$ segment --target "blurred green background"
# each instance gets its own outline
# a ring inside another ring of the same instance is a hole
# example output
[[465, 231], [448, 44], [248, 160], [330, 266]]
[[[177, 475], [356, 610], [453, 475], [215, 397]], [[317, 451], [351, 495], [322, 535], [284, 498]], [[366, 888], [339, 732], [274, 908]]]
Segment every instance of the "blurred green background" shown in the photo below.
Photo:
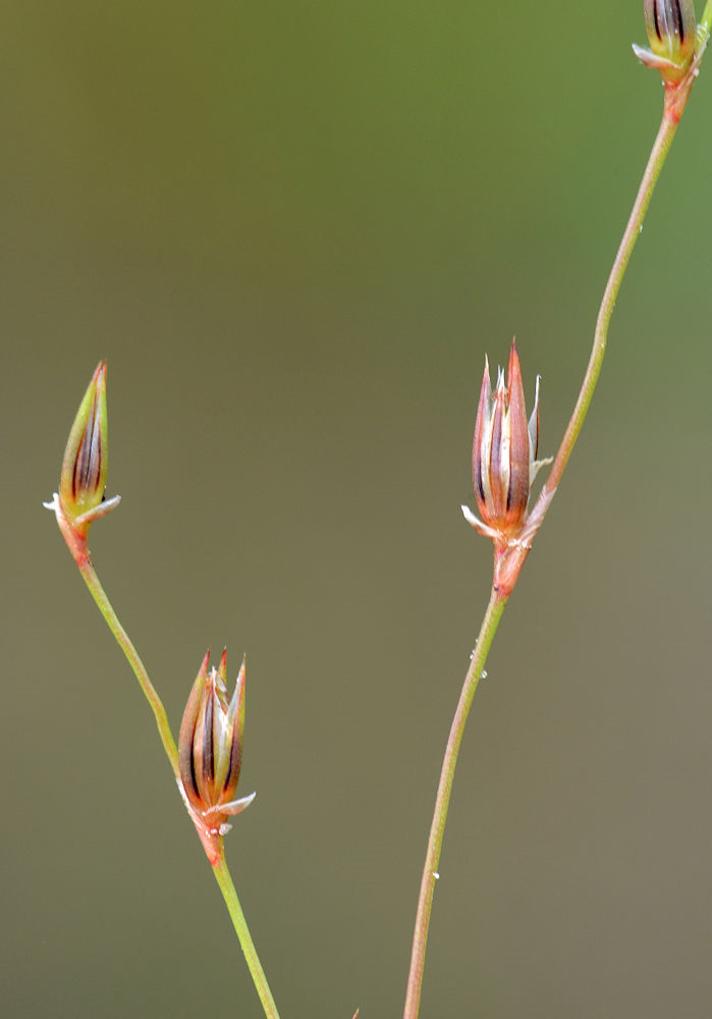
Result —
[[[442, 747], [489, 587], [491, 548], [464, 525], [458, 505], [470, 499], [469, 448], [484, 354], [502, 361], [516, 332], [528, 387], [543, 373], [542, 451], [554, 452], [586, 362], [599, 296], [660, 115], [660, 82], [634, 62], [629, 43], [645, 41], [639, 0], [601, 0], [598, 4], [419, 2], [42, 2], [23, 0], [0, 12], [3, 494], [3, 647], [0, 1001], [7, 1017], [260, 1017], [260, 1007], [134, 680], [88, 597], [41, 501], [54, 490], [67, 429], [97, 359], [110, 360], [111, 493], [122, 493], [122, 508], [92, 532], [96, 565], [177, 723], [205, 646], [249, 653], [246, 753], [241, 790], [259, 795], [228, 839], [228, 855], [284, 1019], [400, 1015], [416, 897]], [[712, 1013], [710, 562], [710, 402], [712, 66], [704, 71], [662, 180], [615, 317], [604, 376], [580, 446], [506, 616], [466, 736], [436, 898], [422, 1017], [703, 1019]]]

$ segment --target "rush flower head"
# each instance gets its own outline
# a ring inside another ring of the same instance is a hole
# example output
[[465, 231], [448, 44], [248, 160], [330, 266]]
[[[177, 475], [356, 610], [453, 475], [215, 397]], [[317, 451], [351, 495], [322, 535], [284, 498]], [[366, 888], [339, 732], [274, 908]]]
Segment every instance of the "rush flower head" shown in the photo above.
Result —
[[253, 801], [255, 793], [241, 799], [235, 799], [241, 764], [245, 710], [245, 661], [241, 665], [232, 698], [228, 701], [227, 690], [227, 650], [221, 656], [218, 669], [209, 667], [210, 653], [205, 654], [187, 703], [180, 728], [178, 749], [180, 778], [179, 783], [186, 805], [200, 835], [209, 857], [213, 863], [219, 856], [222, 836], [231, 828], [226, 818], [239, 814]]
[[666, 84], [675, 85], [685, 78], [692, 65], [697, 48], [696, 23], [694, 0], [644, 0], [644, 15], [650, 50], [633, 45], [636, 56], [646, 65], [659, 70]]
[[68, 542], [71, 536], [77, 542], [83, 542], [91, 522], [107, 513], [119, 503], [120, 497], [105, 500], [108, 469], [108, 424], [106, 385], [107, 365], [102, 360], [97, 366], [77, 412], [68, 439], [61, 468], [59, 490], [45, 506], [55, 511], [62, 528], [69, 531]]
[[506, 379], [503, 370], [498, 369], [496, 388], [492, 391], [488, 359], [486, 359], [474, 435], [472, 460], [473, 488], [480, 519], [466, 507], [461, 507], [466, 519], [480, 533], [493, 539], [497, 547], [501, 549], [521, 543], [526, 533], [526, 520], [531, 488], [539, 469], [550, 460], [537, 460], [539, 432], [539, 398], [540, 376], [536, 379], [534, 408], [527, 422], [521, 367], [515, 341], [512, 341]]

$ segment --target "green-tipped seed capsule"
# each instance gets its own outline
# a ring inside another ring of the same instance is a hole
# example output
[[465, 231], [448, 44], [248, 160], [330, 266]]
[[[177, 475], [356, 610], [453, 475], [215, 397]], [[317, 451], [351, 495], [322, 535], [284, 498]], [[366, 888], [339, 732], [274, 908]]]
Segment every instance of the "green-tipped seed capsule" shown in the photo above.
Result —
[[650, 50], [643, 49], [637, 46], [633, 47], [636, 54], [643, 63], [659, 70], [665, 83], [673, 85], [684, 79], [689, 70], [695, 55], [697, 42], [696, 37], [697, 24], [693, 0], [644, 0], [644, 15]]
[[44, 505], [55, 513], [63, 533], [73, 553], [78, 555], [86, 546], [87, 531], [91, 522], [105, 515], [119, 503], [120, 497], [105, 500], [105, 494], [108, 472], [108, 428], [106, 382], [107, 364], [103, 361], [97, 366], [74, 419], [64, 453], [60, 476], [59, 493], [55, 493], [52, 500]]
[[105, 492], [108, 469], [106, 374], [106, 362], [99, 362], [79, 408], [71, 429], [64, 455], [60, 479], [60, 498], [64, 512], [70, 519], [74, 519], [95, 508], [101, 503]]

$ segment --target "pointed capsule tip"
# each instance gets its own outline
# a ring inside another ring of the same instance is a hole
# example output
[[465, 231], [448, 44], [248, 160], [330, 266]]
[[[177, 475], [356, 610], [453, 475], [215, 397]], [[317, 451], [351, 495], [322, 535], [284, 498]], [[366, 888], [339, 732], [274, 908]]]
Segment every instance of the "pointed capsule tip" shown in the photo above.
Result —
[[491, 378], [489, 362], [487, 355], [485, 355], [485, 360], [480, 392], [478, 415], [485, 410], [488, 405], [491, 398]]
[[521, 364], [515, 337], [513, 337], [510, 349], [507, 372], [507, 388], [511, 389], [513, 377], [518, 374], [521, 378]]
[[99, 362], [92, 376], [91, 384], [97, 388], [101, 387], [105, 387], [108, 369], [106, 361], [102, 359]]
[[66, 444], [60, 472], [59, 495], [63, 513], [72, 527], [82, 530], [85, 537], [89, 523], [102, 514], [96, 512], [104, 501], [107, 481], [108, 455], [107, 395], [106, 386], [106, 364], [102, 359], [95, 369], [74, 418]]
[[517, 344], [515, 338], [513, 338], [510, 350], [508, 365], [508, 375], [511, 374], [513, 366], [520, 367], [520, 361]]
[[225, 683], [227, 675], [227, 647], [224, 647], [221, 655], [218, 668], [218, 673]]

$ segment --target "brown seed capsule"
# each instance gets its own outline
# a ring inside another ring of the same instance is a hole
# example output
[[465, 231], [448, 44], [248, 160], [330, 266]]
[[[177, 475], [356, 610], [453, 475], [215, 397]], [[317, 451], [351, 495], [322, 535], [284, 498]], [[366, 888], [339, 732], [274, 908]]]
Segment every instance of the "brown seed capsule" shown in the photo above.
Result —
[[219, 855], [222, 836], [231, 828], [226, 818], [239, 814], [253, 801], [254, 794], [241, 799], [234, 799], [240, 771], [245, 712], [245, 662], [241, 665], [232, 699], [227, 700], [227, 652], [223, 651], [217, 670], [209, 667], [210, 655], [206, 653], [187, 702], [179, 734], [179, 767], [182, 790], [189, 811], [198, 829], [212, 863]]
[[520, 535], [526, 518], [531, 486], [539, 469], [545, 461], [537, 461], [539, 422], [538, 410], [539, 382], [537, 377], [535, 403], [531, 417], [527, 423], [521, 368], [516, 346], [513, 340], [508, 366], [506, 382], [502, 369], [498, 370], [497, 384], [493, 397], [488, 363], [486, 359], [474, 434], [472, 462], [474, 495], [481, 520], [463, 506], [466, 518], [480, 532], [500, 543], [506, 544]]

